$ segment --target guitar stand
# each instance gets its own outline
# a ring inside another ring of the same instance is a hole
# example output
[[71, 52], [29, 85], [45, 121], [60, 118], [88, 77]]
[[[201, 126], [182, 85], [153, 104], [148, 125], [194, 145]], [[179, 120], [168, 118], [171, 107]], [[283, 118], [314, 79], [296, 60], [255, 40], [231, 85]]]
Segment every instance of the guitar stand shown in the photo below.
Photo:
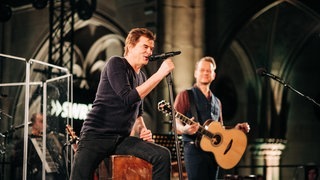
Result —
[[[176, 151], [177, 161], [179, 176], [179, 180], [181, 180], [183, 179], [182, 174], [182, 166], [180, 150], [180, 145], [178, 139], [178, 137], [176, 131], [176, 124], [175, 113], [175, 109], [176, 108], [171, 108], [172, 113], [171, 111], [172, 117], [171, 115], [172, 121], [171, 119], [172, 124], [173, 132], [175, 143]], [[172, 78], [172, 72], [170, 72], [170, 73], [166, 78], [169, 90], [169, 95], [170, 103], [172, 106], [173, 107], [174, 104], [173, 89], [172, 83], [173, 85]]]

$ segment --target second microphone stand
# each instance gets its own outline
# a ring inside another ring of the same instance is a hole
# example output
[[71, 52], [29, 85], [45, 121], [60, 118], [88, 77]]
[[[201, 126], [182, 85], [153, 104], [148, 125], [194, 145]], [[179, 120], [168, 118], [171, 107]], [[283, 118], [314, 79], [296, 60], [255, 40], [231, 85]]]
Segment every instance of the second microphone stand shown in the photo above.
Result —
[[284, 81], [284, 80], [277, 76], [273, 75], [272, 76], [266, 75], [267, 76], [273, 79], [283, 85], [283, 86], [288, 88], [294, 92], [307, 99], [312, 102], [319, 107], [320, 107], [320, 104], [310, 97], [302, 93], [294, 88], [289, 84]]

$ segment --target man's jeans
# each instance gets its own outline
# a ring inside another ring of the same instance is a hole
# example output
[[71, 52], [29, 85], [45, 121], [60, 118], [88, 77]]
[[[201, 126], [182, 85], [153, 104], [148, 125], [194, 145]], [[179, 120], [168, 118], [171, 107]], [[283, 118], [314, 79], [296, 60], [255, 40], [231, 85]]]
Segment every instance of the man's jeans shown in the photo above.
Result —
[[186, 142], [185, 140], [184, 145], [184, 157], [185, 165], [188, 177], [188, 180], [213, 180], [217, 179], [218, 175], [219, 168], [215, 160], [213, 153], [209, 152], [206, 152], [200, 149], [200, 147], [196, 147], [195, 143], [193, 142]]
[[166, 148], [153, 143], [148, 142], [136, 137], [122, 137], [118, 135], [102, 135], [86, 133], [81, 135], [80, 142], [79, 142], [77, 151], [75, 154], [74, 161], [72, 167], [70, 180], [87, 180], [92, 179], [93, 174], [99, 163], [104, 159], [109, 156], [114, 154], [119, 155], [131, 155], [145, 160], [153, 165], [152, 176], [154, 180], [169, 180], [171, 173], [171, 160], [170, 151]]

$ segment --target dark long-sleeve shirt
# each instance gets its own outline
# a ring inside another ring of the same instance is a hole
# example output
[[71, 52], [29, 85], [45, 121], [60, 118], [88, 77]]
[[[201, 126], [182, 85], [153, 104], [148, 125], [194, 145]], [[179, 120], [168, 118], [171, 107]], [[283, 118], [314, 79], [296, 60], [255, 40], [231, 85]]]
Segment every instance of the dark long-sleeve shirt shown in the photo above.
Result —
[[115, 56], [109, 59], [101, 73], [100, 80], [95, 99], [93, 103], [92, 110], [88, 113], [87, 117], [82, 126], [82, 132], [118, 134], [124, 136], [128, 136], [137, 117], [141, 116], [143, 112], [142, 105], [142, 101], [136, 89], [136, 87], [142, 84], [147, 78], [141, 70], [139, 74], [137, 74], [125, 58]]

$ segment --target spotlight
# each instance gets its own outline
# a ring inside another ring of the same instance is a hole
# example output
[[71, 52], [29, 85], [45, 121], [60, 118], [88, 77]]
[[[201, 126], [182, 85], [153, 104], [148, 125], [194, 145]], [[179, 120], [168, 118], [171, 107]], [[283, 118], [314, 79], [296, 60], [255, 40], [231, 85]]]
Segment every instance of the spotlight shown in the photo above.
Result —
[[48, 0], [32, 0], [32, 4], [34, 8], [38, 9], [42, 9], [46, 7], [48, 2]]
[[12, 15], [12, 11], [10, 6], [6, 4], [1, 4], [0, 2], [0, 22], [4, 22], [8, 21], [11, 17]]
[[78, 0], [76, 3], [76, 7], [77, 13], [80, 19], [85, 20], [87, 20], [91, 18], [96, 7], [96, 0], [92, 0], [90, 5], [87, 0]]

